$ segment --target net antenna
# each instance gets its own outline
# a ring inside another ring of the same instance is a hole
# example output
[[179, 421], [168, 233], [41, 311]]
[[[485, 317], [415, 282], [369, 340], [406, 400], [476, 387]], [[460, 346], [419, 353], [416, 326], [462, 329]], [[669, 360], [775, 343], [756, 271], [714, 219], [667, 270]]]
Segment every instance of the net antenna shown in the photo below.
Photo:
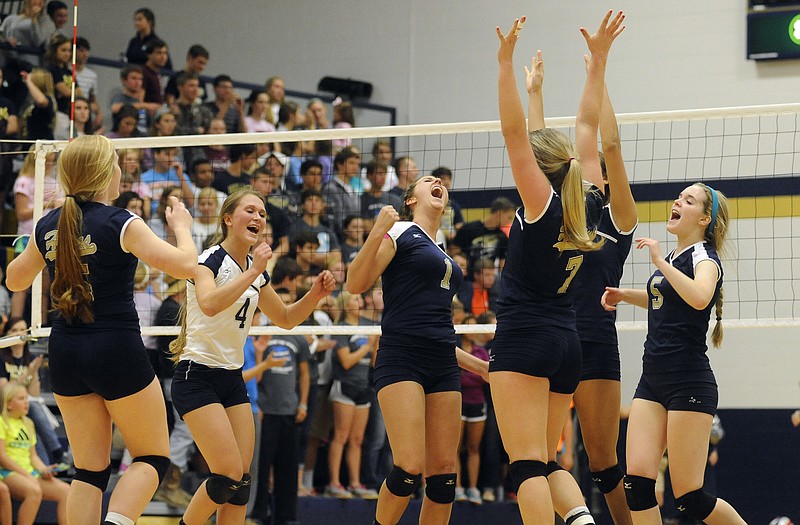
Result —
[[75, 95], [76, 89], [76, 65], [77, 43], [78, 11], [78, 0], [74, 0], [73, 11], [73, 31], [72, 54], [72, 66], [71, 71], [72, 77], [70, 103], [70, 116], [69, 135], [71, 141], [74, 136]]

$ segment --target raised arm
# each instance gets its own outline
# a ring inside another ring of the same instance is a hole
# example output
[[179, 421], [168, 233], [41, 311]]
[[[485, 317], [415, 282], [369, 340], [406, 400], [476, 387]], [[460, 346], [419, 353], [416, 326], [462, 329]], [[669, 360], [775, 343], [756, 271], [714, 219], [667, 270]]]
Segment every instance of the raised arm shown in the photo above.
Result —
[[597, 134], [603, 100], [605, 70], [609, 51], [614, 40], [624, 29], [623, 23], [624, 15], [621, 11], [612, 19], [610, 10], [605, 16], [598, 29], [594, 34], [590, 35], [586, 29], [581, 26], [580, 31], [585, 39], [591, 55], [587, 65], [587, 76], [576, 119], [576, 147], [580, 159], [584, 179], [601, 189], [604, 187], [597, 149]]
[[531, 67], [530, 71], [525, 65], [526, 79], [526, 88], [528, 95], [528, 131], [531, 132], [545, 128], [543, 104], [543, 92], [542, 94], [544, 69], [541, 50], [538, 50], [536, 55], [532, 59]]
[[534, 217], [539, 215], [546, 205], [552, 192], [552, 187], [544, 174], [539, 167], [529, 141], [524, 113], [517, 89], [513, 65], [513, 52], [522, 26], [527, 18], [523, 17], [515, 20], [508, 34], [504, 36], [500, 28], [496, 26], [496, 32], [500, 42], [498, 57], [499, 68], [498, 77], [498, 99], [501, 127], [516, 187], [524, 204], [526, 217]]
[[49, 100], [35, 84], [32, 80], [30, 76], [27, 72], [23, 71], [20, 74], [27, 88], [32, 99], [37, 107], [46, 107], [50, 103]]
[[345, 287], [348, 292], [355, 294], [363, 293], [371, 287], [386, 268], [394, 256], [396, 251], [393, 241], [385, 236], [398, 219], [399, 215], [393, 206], [389, 205], [382, 208], [364, 244], [350, 265], [346, 278]]
[[604, 96], [600, 119], [600, 131], [610, 195], [609, 195], [612, 214], [615, 224], [624, 232], [629, 232], [636, 226], [638, 219], [635, 202], [630, 187], [622, 154], [619, 132], [614, 110], [606, 86], [604, 90]]
[[126, 228], [123, 239], [125, 248], [137, 257], [149, 265], [179, 279], [193, 278], [197, 267], [197, 252], [191, 233], [192, 218], [185, 206], [174, 197], [170, 197], [170, 204], [166, 209], [166, 215], [167, 223], [176, 234], [177, 246], [172, 245], [161, 239], [141, 220], [133, 220]]
[[270, 286], [264, 286], [261, 290], [259, 297], [259, 308], [267, 315], [271, 322], [281, 328], [290, 329], [298, 325], [311, 315], [320, 299], [330, 294], [336, 286], [336, 282], [331, 272], [326, 269], [316, 277], [310, 290], [301, 299], [287, 306]]

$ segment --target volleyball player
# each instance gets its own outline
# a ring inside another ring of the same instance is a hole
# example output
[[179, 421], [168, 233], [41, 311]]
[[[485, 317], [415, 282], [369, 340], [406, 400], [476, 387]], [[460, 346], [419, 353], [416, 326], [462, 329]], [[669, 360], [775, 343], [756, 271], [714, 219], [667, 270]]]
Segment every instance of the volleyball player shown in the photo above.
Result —
[[[619, 431], [620, 389], [620, 361], [614, 312], [605, 311], [599, 300], [607, 286], [619, 286], [625, 260], [629, 254], [634, 230], [637, 224], [637, 212], [626, 174], [615, 114], [606, 88], [604, 92], [599, 124], [603, 154], [601, 161], [605, 186], [600, 209], [590, 211], [598, 214], [588, 222], [596, 222], [598, 232], [606, 241], [600, 250], [584, 253], [583, 263], [571, 286], [577, 291], [574, 296], [578, 333], [581, 345], [583, 365], [580, 383], [573, 397], [581, 425], [581, 431], [593, 480], [603, 494], [616, 525], [629, 525], [631, 520], [622, 483], [624, 473], [619, 466], [616, 451]], [[529, 132], [544, 128], [542, 89], [544, 71], [541, 50], [533, 57], [531, 69], [526, 69], [527, 77], [526, 86], [529, 96]]]
[[677, 247], [664, 258], [659, 242], [649, 238], [636, 238], [637, 249], [648, 248], [656, 269], [644, 290], [608, 288], [602, 298], [603, 307], [613, 310], [620, 301], [648, 309], [648, 334], [644, 345], [643, 372], [635, 393], [628, 424], [627, 441], [627, 473], [624, 484], [633, 522], [637, 524], [662, 523], [654, 492], [659, 464], [666, 448], [669, 455], [670, 478], [678, 509], [691, 519], [712, 524], [745, 524], [743, 520], [728, 503], [703, 490], [710, 432], [718, 401], [717, 384], [707, 356], [706, 336], [711, 310], [715, 310], [716, 322], [711, 339], [716, 348], [722, 343], [722, 294], [723, 272], [718, 253], [722, 250], [729, 226], [728, 202], [723, 194], [702, 183], [696, 183], [684, 189], [673, 204], [666, 230], [677, 237]]
[[133, 299], [133, 281], [138, 258], [149, 265], [181, 279], [192, 276], [196, 267], [196, 253], [191, 235], [191, 215], [177, 199], [172, 199], [165, 218], [176, 235], [177, 248], [159, 239], [139, 218], [128, 211], [107, 205], [117, 198], [121, 170], [111, 142], [105, 137], [95, 135], [78, 137], [63, 150], [58, 161], [58, 179], [67, 195], [63, 206], [40, 219], [34, 230], [34, 241], [9, 265], [7, 284], [11, 290], [25, 290], [46, 266], [53, 280], [50, 294], [57, 313], [48, 342], [52, 387], [73, 452], [76, 474], [70, 490], [67, 506], [69, 524], [99, 524], [102, 496], [109, 480], [112, 421], [119, 427], [134, 460], [113, 491], [105, 523], [132, 525], [146, 507], [169, 466], [169, 439], [163, 395], [142, 342]]
[[[448, 523], [456, 488], [455, 465], [461, 425], [460, 365], [480, 373], [480, 360], [465, 352], [456, 350], [456, 339], [451, 316], [451, 302], [463, 279], [462, 271], [435, 241], [448, 201], [448, 192], [438, 177], [423, 176], [410, 184], [405, 192], [402, 216], [405, 220], [398, 222], [399, 216], [391, 205], [382, 208], [361, 250], [351, 264], [346, 283], [347, 292], [364, 293], [382, 274], [384, 309], [381, 325], [381, 335], [374, 372], [374, 381], [395, 465], [380, 488], [375, 524], [394, 525], [399, 521], [411, 496], [421, 484], [423, 472], [426, 476], [425, 493], [420, 516], [420, 523]], [[487, 369], [483, 361], [483, 376]]]
[[593, 522], [575, 480], [555, 462], [557, 445], [581, 371], [581, 353], [572, 306], [571, 284], [583, 261], [582, 251], [598, 250], [604, 243], [595, 241], [595, 232], [587, 231], [583, 178], [601, 188], [602, 179], [596, 144], [597, 129], [602, 104], [605, 67], [611, 44], [624, 28], [622, 12], [612, 18], [609, 10], [595, 35], [581, 28], [591, 54], [587, 67], [587, 78], [576, 119], [576, 144], [561, 133], [545, 128], [528, 135], [514, 76], [513, 53], [524, 18], [515, 20], [509, 33], [504, 36], [499, 27], [495, 29], [500, 41], [498, 90], [501, 125], [514, 179], [524, 206], [517, 212], [511, 229], [508, 254], [501, 280], [502, 288], [490, 369], [490, 385], [500, 432], [511, 462], [510, 473], [518, 495], [521, 514], [525, 523], [552, 523], [554, 508], [567, 524], [581, 525]]
[[254, 451], [255, 431], [251, 407], [242, 374], [245, 341], [257, 307], [276, 325], [283, 328], [292, 328], [306, 319], [312, 312], [318, 301], [334, 289], [335, 282], [330, 272], [324, 271], [317, 276], [310, 291], [296, 303], [286, 306], [270, 285], [266, 267], [272, 253], [267, 243], [256, 244], [266, 225], [266, 211], [262, 196], [248, 187], [232, 193], [222, 205], [217, 236], [212, 241], [212, 246], [201, 254], [193, 282], [188, 282], [186, 307], [180, 336], [172, 344], [173, 359], [177, 361], [172, 387], [173, 403], [179, 415], [187, 424], [211, 471], [211, 476], [197, 489], [181, 521], [188, 525], [202, 524], [218, 509], [217, 524], [243, 523], [250, 492], [250, 467]]

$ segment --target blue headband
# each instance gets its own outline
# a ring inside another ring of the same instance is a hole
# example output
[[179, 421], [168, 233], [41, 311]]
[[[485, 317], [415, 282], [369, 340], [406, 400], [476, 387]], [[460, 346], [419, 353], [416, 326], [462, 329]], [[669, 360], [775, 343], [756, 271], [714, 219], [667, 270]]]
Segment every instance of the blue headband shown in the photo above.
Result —
[[719, 202], [718, 195], [715, 189], [707, 185], [706, 186], [710, 191], [712, 199], [711, 206], [711, 220], [707, 228], [707, 233], [713, 234], [713, 232], [717, 218]]

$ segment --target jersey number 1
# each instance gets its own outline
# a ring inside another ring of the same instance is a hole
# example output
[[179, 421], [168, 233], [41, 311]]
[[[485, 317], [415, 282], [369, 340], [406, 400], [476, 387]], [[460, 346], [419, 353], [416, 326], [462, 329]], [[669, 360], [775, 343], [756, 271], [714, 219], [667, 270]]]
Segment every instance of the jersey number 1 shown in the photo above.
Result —
[[239, 327], [240, 329], [244, 328], [247, 320], [247, 315], [250, 303], [250, 298], [247, 298], [243, 305], [237, 312], [235, 315], [235, 320], [240, 321]]
[[452, 263], [449, 258], [444, 258], [444, 262], [446, 267], [444, 276], [440, 283], [440, 287], [449, 291], [450, 287], [450, 281], [452, 274]]

